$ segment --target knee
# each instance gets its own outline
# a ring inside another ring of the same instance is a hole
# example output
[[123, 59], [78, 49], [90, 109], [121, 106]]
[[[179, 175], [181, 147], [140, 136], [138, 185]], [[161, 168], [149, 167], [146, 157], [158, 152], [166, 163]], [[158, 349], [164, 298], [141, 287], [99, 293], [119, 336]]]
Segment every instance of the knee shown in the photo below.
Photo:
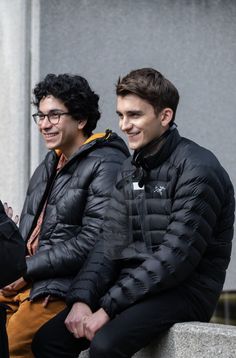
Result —
[[108, 337], [104, 337], [103, 335], [98, 333], [94, 338], [91, 343], [89, 353], [90, 358], [108, 358], [113, 357], [113, 346], [111, 341]]

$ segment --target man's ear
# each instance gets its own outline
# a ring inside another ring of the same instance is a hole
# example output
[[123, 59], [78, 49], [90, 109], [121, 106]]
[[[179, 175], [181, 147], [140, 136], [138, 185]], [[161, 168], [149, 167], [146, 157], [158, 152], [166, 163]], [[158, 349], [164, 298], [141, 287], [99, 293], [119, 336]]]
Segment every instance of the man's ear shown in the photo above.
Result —
[[164, 108], [161, 113], [161, 126], [165, 128], [169, 126], [169, 124], [171, 121], [173, 117], [173, 110], [170, 108]]
[[87, 122], [87, 120], [85, 119], [81, 119], [83, 120], [79, 120], [78, 123], [78, 129], [81, 130], [84, 128]]

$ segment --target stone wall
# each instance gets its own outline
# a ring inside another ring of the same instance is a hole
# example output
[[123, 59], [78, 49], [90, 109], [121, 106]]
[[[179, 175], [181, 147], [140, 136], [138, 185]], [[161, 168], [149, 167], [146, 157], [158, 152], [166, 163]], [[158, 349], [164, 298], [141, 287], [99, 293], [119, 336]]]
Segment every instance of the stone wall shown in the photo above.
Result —
[[[182, 323], [176, 324], [167, 332], [161, 335], [158, 340], [134, 355], [133, 358], [236, 358], [236, 327], [232, 326], [194, 322], [189, 323]], [[79, 358], [89, 358], [88, 351], [80, 353]]]

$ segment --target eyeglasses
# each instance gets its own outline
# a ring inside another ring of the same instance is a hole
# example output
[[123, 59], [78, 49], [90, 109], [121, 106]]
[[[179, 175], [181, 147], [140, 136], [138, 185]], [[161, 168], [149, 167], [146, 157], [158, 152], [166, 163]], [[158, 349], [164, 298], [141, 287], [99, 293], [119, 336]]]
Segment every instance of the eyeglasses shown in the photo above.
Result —
[[58, 124], [62, 115], [70, 115], [70, 113], [68, 112], [64, 112], [52, 111], [47, 114], [41, 113], [41, 112], [33, 114], [32, 116], [34, 120], [37, 125], [41, 124], [43, 120], [47, 117], [49, 122], [53, 125], [54, 125]]

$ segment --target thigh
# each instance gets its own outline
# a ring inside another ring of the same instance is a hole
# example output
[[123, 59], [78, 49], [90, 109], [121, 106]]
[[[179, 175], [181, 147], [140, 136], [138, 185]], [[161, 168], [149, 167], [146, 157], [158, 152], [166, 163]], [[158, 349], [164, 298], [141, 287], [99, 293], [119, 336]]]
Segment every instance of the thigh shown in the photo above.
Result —
[[0, 305], [4, 306], [6, 308], [7, 316], [7, 322], [13, 314], [18, 310], [19, 304], [17, 297], [17, 295], [7, 297], [3, 296], [0, 292]]
[[89, 345], [89, 341], [83, 338], [77, 339], [68, 331], [64, 323], [65, 320], [70, 310], [69, 308], [66, 308], [53, 318], [41, 327], [34, 337], [32, 345], [32, 350], [36, 358], [73, 358], [77, 358], [79, 353], [83, 350], [87, 349]]
[[148, 298], [130, 307], [117, 316], [107, 324], [96, 334], [94, 339], [91, 344], [90, 353], [90, 357], [93, 358], [107, 357], [111, 356], [115, 358], [122, 357], [130, 357], [136, 352], [148, 344], [162, 332], [172, 326], [174, 323], [184, 321], [190, 321], [195, 319], [195, 315], [190, 306], [177, 289], [161, 293], [154, 297]]
[[43, 306], [43, 299], [38, 300], [31, 302], [27, 299], [20, 303], [18, 309], [11, 317], [8, 322], [7, 329], [8, 336], [9, 342], [9, 349], [11, 358], [17, 357], [21, 356], [25, 358], [32, 357], [31, 348], [31, 344], [33, 337], [35, 333], [42, 325], [53, 317], [59, 312], [65, 308], [65, 302], [61, 300], [52, 301], [48, 303], [46, 307]]
[[5, 307], [0, 305], [0, 357], [3, 358], [9, 358], [8, 345], [8, 341], [7, 337], [5, 323], [6, 325], [6, 312]]

